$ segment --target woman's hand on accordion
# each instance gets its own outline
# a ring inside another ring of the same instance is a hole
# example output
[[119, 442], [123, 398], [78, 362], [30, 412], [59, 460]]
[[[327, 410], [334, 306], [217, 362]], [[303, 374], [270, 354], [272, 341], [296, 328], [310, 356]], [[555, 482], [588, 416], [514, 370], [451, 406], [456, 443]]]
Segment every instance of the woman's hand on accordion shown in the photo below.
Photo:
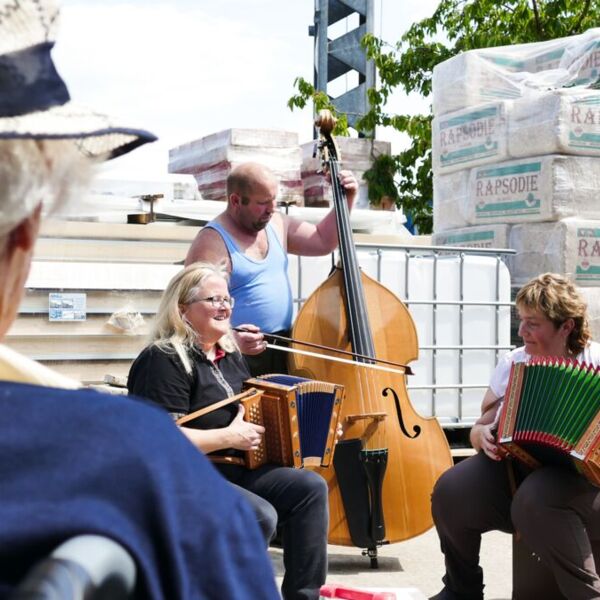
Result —
[[484, 396], [482, 403], [482, 413], [471, 429], [470, 436], [470, 440], [472, 445], [475, 450], [484, 452], [490, 459], [498, 461], [502, 458], [498, 453], [498, 449], [494, 432], [497, 422], [497, 414], [501, 399], [494, 394], [489, 387]]
[[240, 404], [237, 415], [226, 429], [231, 442], [227, 446], [237, 450], [247, 451], [257, 449], [260, 444], [265, 429], [263, 426], [242, 420], [245, 412], [244, 406]]
[[481, 450], [491, 459], [497, 461], [501, 460], [501, 456], [498, 455], [498, 450], [496, 442], [496, 437], [493, 431], [494, 423], [486, 424], [477, 423], [471, 428], [470, 439], [472, 445], [477, 451]]

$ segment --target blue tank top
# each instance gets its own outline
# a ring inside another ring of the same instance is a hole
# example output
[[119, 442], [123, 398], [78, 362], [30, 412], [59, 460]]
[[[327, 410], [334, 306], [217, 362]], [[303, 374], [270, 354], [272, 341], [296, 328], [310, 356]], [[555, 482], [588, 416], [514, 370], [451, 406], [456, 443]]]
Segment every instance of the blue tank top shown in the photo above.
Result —
[[293, 308], [292, 294], [289, 279], [287, 274], [288, 258], [274, 229], [268, 224], [266, 228], [268, 243], [268, 252], [264, 260], [257, 260], [249, 257], [243, 253], [228, 232], [219, 223], [211, 222], [205, 226], [214, 229], [220, 234], [229, 252], [232, 268], [230, 283], [230, 294], [236, 299], [231, 321], [233, 326], [245, 323], [255, 324], [263, 331], [273, 333], [291, 328]]

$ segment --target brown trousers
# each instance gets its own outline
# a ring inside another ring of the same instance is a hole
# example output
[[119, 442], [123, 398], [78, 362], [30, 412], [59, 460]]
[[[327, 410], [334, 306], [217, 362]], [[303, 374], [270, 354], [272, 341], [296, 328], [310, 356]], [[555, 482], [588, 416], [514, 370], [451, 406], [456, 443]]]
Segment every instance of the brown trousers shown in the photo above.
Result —
[[575, 473], [559, 467], [544, 467], [526, 475], [513, 497], [505, 461], [494, 462], [481, 452], [456, 465], [441, 476], [434, 489], [432, 500], [433, 517], [445, 557], [446, 573], [443, 579], [447, 590], [456, 597], [475, 600], [483, 597], [483, 572], [479, 565], [481, 535], [487, 531], [498, 530], [510, 533], [518, 530], [526, 544], [551, 568], [561, 592], [570, 600], [600, 600], [600, 584], [589, 540], [600, 540], [600, 490]]

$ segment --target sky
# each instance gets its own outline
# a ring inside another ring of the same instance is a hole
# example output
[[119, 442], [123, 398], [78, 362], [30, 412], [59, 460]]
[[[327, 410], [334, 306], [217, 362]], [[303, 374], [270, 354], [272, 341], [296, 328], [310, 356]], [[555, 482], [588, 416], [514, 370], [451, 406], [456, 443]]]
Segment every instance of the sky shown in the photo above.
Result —
[[[53, 55], [59, 71], [67, 83], [73, 100], [118, 117], [126, 125], [139, 126], [156, 134], [160, 140], [107, 164], [105, 169], [110, 177], [153, 179], [168, 173], [168, 152], [170, 148], [230, 128], [276, 129], [297, 132], [301, 144], [312, 138], [312, 108], [290, 111], [286, 102], [294, 92], [293, 80], [300, 75], [311, 82], [313, 77], [313, 38], [308, 35], [308, 28], [314, 19], [314, 0], [63, 0], [61, 25]], [[414, 21], [431, 15], [438, 0], [375, 0], [375, 34], [393, 44]], [[417, 97], [407, 98], [399, 92], [388, 107], [394, 111], [418, 112], [426, 110], [427, 102]], [[392, 142], [392, 151], [399, 151], [404, 143], [396, 132], [379, 129], [376, 138]], [[338, 81], [334, 96], [355, 84], [350, 79]], [[346, 32], [346, 22], [330, 28], [330, 38]]]

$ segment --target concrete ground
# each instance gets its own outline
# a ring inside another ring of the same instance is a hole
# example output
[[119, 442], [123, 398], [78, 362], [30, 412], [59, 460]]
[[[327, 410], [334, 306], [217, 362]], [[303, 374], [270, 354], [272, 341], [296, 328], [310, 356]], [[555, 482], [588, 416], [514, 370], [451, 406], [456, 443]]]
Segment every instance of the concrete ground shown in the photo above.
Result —
[[[329, 567], [327, 583], [345, 586], [372, 589], [376, 588], [396, 591], [398, 600], [423, 600], [437, 593], [442, 587], [441, 577], [444, 573], [444, 563], [435, 528], [410, 540], [382, 547], [379, 552], [379, 570], [371, 570], [369, 559], [361, 556], [360, 550], [352, 547], [329, 546]], [[498, 532], [490, 532], [483, 536], [481, 555], [481, 564], [484, 571], [486, 600], [510, 600], [512, 591], [512, 536]], [[283, 572], [282, 553], [280, 549], [270, 548], [270, 553], [279, 585]]]

